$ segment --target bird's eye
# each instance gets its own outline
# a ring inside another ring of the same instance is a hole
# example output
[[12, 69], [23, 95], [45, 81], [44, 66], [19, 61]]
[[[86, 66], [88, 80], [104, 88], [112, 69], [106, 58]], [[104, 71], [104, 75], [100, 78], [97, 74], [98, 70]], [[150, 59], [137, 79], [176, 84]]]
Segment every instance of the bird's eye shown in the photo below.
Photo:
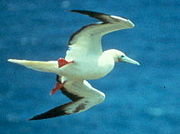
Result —
[[121, 58], [122, 58], [126, 56], [122, 55]]

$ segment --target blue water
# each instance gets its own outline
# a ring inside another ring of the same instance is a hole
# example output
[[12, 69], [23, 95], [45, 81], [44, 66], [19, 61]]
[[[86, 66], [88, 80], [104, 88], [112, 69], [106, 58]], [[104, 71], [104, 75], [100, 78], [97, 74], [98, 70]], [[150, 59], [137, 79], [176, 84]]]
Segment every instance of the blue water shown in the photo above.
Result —
[[[180, 130], [180, 70], [179, 72], [180, 64], [180, 1], [178, 0], [112, 0], [66, 0], [0, 0], [0, 97], [0, 133], [5, 134], [57, 134], [55, 133], [64, 134], [138, 134], [178, 134]], [[130, 64], [118, 63], [113, 71], [107, 77], [94, 81], [90, 81], [94, 87], [98, 88], [106, 94], [106, 98], [105, 102], [85, 112], [78, 114], [39, 121], [28, 121], [27, 119], [36, 114], [43, 112], [68, 101], [68, 99], [59, 92], [53, 96], [49, 96], [49, 92], [54, 85], [55, 81], [55, 75], [51, 74], [38, 72], [24, 68], [15, 64], [7, 63], [8, 58], [39, 60], [55, 60], [60, 57], [64, 57], [67, 47], [67, 43], [70, 35], [83, 25], [94, 22], [96, 20], [78, 14], [67, 12], [70, 9], [81, 9], [98, 11], [126, 17], [133, 21], [136, 26], [135, 28], [116, 32], [104, 37], [103, 42], [104, 49], [116, 48], [122, 50], [129, 56], [139, 61], [142, 66], [137, 66]]]

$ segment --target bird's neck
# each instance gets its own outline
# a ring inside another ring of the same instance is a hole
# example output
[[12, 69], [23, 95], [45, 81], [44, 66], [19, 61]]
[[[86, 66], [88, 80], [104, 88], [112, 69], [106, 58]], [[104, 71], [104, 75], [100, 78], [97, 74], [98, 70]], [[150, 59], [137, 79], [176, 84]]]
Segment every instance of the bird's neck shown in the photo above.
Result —
[[118, 62], [117, 55], [114, 51], [116, 50], [113, 49], [109, 49], [111, 50], [107, 50], [103, 52], [103, 54], [109, 57], [113, 58], [114, 62]]

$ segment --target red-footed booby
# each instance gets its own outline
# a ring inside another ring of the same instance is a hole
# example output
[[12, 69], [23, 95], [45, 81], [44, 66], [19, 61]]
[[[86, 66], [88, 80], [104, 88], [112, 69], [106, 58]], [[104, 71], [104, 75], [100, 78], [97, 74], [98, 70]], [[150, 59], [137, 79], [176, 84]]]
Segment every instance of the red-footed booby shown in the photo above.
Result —
[[116, 62], [126, 62], [138, 65], [140, 65], [138, 62], [130, 58], [120, 51], [115, 49], [112, 49], [104, 51], [102, 50], [101, 39], [104, 35], [109, 33], [123, 29], [133, 28], [134, 24], [130, 20], [120, 17], [91, 11], [79, 10], [72, 10], [70, 11], [90, 16], [97, 19], [102, 22], [88, 25], [83, 27], [71, 36], [68, 44], [70, 48], [67, 50], [65, 58], [61, 58], [56, 61], [34, 61], [26, 60], [10, 59], [7, 61], [19, 64], [31, 69], [44, 72], [49, 72], [57, 74], [57, 80], [56, 86], [51, 92], [52, 95], [58, 90], [59, 90], [73, 101], [70, 102], [52, 109], [44, 113], [37, 115], [29, 120], [36, 120], [49, 118], [76, 113], [82, 112], [87, 110], [92, 107], [102, 102], [105, 98], [105, 94], [98, 90], [92, 87], [87, 81], [101, 78], [107, 75], [113, 69]]

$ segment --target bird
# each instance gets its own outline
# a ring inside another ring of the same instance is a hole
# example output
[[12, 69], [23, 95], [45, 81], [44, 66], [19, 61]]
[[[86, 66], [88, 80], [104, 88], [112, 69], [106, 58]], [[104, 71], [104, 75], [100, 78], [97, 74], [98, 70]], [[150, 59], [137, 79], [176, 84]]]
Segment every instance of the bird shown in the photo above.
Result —
[[102, 37], [105, 35], [115, 31], [132, 28], [135, 26], [133, 22], [128, 19], [121, 17], [103, 13], [93, 11], [83, 10], [69, 10], [72, 12], [78, 13], [84, 15], [94, 18], [100, 21], [100, 22], [95, 23], [84, 26], [80, 29], [71, 35], [68, 43], [68, 47], [65, 58], [59, 58], [58, 60], [46, 61], [37, 61], [14, 59], [8, 59], [8, 61], [14, 63], [22, 65], [26, 67], [37, 71], [55, 73], [56, 75], [56, 84], [50, 93], [55, 94], [58, 90], [68, 97], [71, 101], [62, 105], [56, 107], [46, 112], [36, 115], [28, 120], [38, 120], [45, 119], [82, 112], [87, 110], [98, 104], [102, 103], [105, 99], [105, 94], [91, 85], [87, 80], [95, 80], [104, 77], [112, 71], [114, 67], [116, 62], [125, 62], [140, 65], [139, 62], [128, 57], [126, 54], [119, 50], [111, 49], [103, 51], [101, 41]]

